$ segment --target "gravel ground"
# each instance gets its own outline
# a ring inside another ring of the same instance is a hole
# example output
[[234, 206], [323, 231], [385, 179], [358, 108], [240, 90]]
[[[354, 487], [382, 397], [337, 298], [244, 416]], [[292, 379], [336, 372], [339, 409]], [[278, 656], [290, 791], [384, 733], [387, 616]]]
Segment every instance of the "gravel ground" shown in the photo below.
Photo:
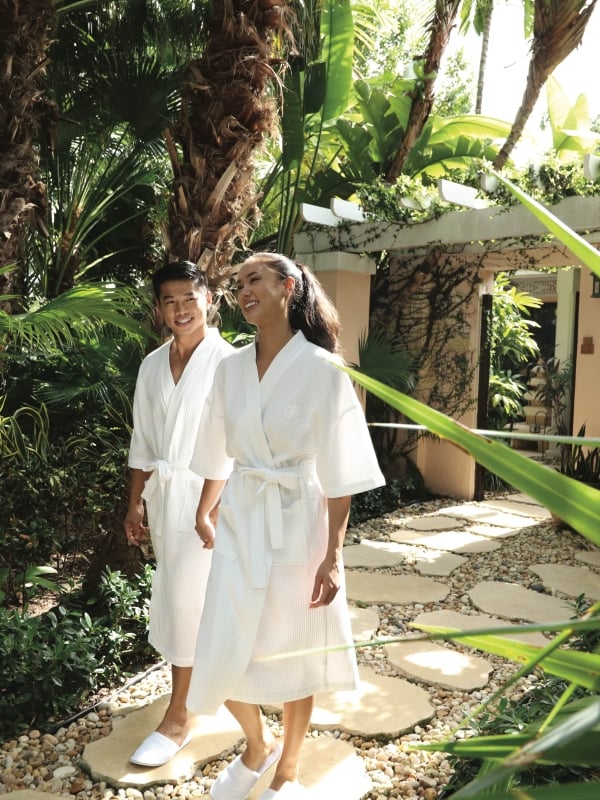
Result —
[[[208, 789], [225, 762], [219, 760], [198, 768], [192, 780], [152, 787], [141, 791], [137, 788], [115, 789], [103, 782], [95, 782], [81, 769], [80, 756], [86, 743], [111, 733], [113, 719], [123, 707], [148, 703], [170, 690], [170, 669], [160, 665], [132, 685], [100, 703], [92, 712], [50, 734], [35, 729], [0, 746], [0, 794], [22, 789], [30, 789], [81, 798], [102, 799], [163, 800], [170, 798], [207, 797]], [[495, 666], [488, 685], [481, 691], [465, 692], [424, 685], [437, 712], [431, 721], [396, 738], [363, 738], [340, 732], [311, 732], [312, 736], [331, 736], [351, 742], [364, 761], [374, 786], [364, 800], [438, 798], [453, 770], [443, 754], [412, 751], [411, 744], [445, 739], [464, 723], [466, 716], [509, 677], [515, 668], [501, 659], [486, 654], [485, 658]], [[405, 606], [379, 605], [380, 626], [376, 637], [391, 637], [406, 631], [411, 620], [420, 613], [442, 607], [465, 613], [475, 613], [465, 592], [481, 580], [515, 581], [526, 587], [539, 589], [539, 578], [529, 570], [529, 565], [542, 561], [581, 565], [575, 559], [575, 552], [587, 546], [585, 539], [552, 523], [539, 523], [503, 540], [500, 549], [489, 553], [469, 555], [468, 561], [445, 579], [451, 591], [441, 604], [417, 604]], [[347, 533], [349, 543], [364, 539], [387, 540], [398, 517], [430, 513], [456, 501], [435, 500], [395, 512], [359, 525]], [[386, 659], [383, 647], [358, 650], [359, 661], [390, 677], [398, 674]], [[510, 689], [511, 698], [519, 698], [535, 677], [521, 681]], [[380, 571], [399, 574], [413, 572], [410, 555], [401, 566]], [[276, 735], [280, 734], [280, 718], [270, 715], [269, 723]], [[467, 727], [456, 734], [462, 737], [470, 734]], [[414, 547], [415, 558], [423, 549]]]

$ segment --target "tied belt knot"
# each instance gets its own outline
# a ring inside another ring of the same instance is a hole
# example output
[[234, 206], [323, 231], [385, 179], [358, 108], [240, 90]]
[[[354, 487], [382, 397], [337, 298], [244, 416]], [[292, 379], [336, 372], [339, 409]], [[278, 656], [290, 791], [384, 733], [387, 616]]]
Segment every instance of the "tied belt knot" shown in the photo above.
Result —
[[152, 472], [145, 485], [142, 495], [143, 499], [147, 501], [151, 500], [158, 490], [161, 499], [160, 524], [155, 528], [155, 535], [161, 535], [167, 516], [167, 506], [165, 493], [167, 486], [173, 478], [176, 472], [184, 472], [188, 470], [188, 464], [181, 462], [171, 462], [165, 459], [158, 459], [148, 467]]
[[301, 497], [305, 499], [305, 481], [314, 472], [314, 462], [307, 461], [284, 467], [252, 466], [242, 465], [236, 462], [233, 470], [242, 475], [254, 478], [259, 482], [255, 495], [263, 501], [256, 504], [257, 519], [250, 532], [253, 585], [257, 588], [265, 588], [267, 581], [267, 566], [265, 556], [265, 541], [267, 537], [274, 552], [284, 548], [283, 518], [280, 491], [280, 486], [292, 490], [300, 483]]

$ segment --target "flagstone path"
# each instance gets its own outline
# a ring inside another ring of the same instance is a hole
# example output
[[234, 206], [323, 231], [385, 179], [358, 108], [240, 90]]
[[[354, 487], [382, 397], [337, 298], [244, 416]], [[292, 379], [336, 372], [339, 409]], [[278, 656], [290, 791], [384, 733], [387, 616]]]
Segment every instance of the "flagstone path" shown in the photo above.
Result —
[[[348, 593], [355, 642], [372, 644], [358, 648], [360, 683], [357, 691], [317, 697], [310, 733], [303, 754], [302, 780], [315, 800], [382, 800], [386, 798], [435, 798], [452, 771], [442, 755], [410, 750], [411, 742], [438, 740], [456, 730], [467, 712], [515, 671], [512, 664], [457, 644], [425, 641], [420, 630], [425, 625], [469, 630], [487, 627], [510, 627], [520, 622], [548, 622], [567, 618], [572, 612], [569, 605], [582, 591], [591, 599], [600, 599], [600, 551], [578, 535], [553, 523], [547, 511], [522, 494], [478, 502], [422, 504], [413, 514], [409, 507], [353, 528], [344, 551]], [[154, 729], [168, 701], [164, 674], [158, 689], [146, 688], [150, 678], [128, 692], [123, 691], [98, 713], [110, 716], [109, 726], [100, 719], [101, 732], [79, 748], [71, 747], [77, 757], [58, 757], [42, 779], [6, 780], [6, 745], [0, 751], [0, 794], [10, 790], [13, 800], [39, 800], [44, 791], [86, 798], [137, 800], [206, 797], [216, 774], [244, 746], [238, 727], [224, 708], [214, 717], [196, 717], [192, 742], [167, 765], [153, 770], [134, 767], [127, 759], [142, 738]], [[274, 735], [281, 735], [281, 708], [265, 708]], [[544, 634], [503, 634], [507, 638], [516, 638], [541, 646], [548, 641]], [[249, 798], [256, 800], [271, 778], [266, 774]], [[510, 691], [526, 691], [526, 682]]]

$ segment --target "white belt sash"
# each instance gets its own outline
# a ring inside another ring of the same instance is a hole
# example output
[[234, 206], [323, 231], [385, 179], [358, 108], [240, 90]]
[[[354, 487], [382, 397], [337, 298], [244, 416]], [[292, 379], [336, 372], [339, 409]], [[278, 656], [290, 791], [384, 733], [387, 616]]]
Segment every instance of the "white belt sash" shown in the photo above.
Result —
[[292, 490], [300, 486], [303, 507], [306, 499], [305, 482], [314, 472], [314, 462], [308, 461], [295, 465], [277, 468], [262, 466], [248, 466], [235, 462], [233, 470], [245, 476], [251, 476], [257, 480], [256, 505], [253, 510], [249, 533], [252, 582], [253, 588], [265, 588], [267, 584], [267, 562], [265, 548], [267, 537], [273, 550], [281, 550], [285, 546], [281, 500], [279, 486]]
[[160, 510], [159, 515], [162, 523], [157, 530], [153, 531], [153, 535], [162, 535], [162, 531], [165, 524], [165, 518], [167, 511], [165, 499], [165, 492], [175, 473], [188, 470], [188, 464], [181, 462], [172, 462], [162, 459], [157, 459], [149, 468], [152, 472], [145, 485], [142, 494], [142, 498], [148, 502], [158, 490], [160, 494]]

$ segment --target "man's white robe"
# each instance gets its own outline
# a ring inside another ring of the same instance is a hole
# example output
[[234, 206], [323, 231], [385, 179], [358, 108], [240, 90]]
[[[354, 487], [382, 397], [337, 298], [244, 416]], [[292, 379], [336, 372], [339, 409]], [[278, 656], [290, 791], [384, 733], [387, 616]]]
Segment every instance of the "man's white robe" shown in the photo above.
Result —
[[332, 364], [330, 353], [307, 342], [300, 332], [280, 351], [259, 383], [254, 343], [241, 349], [220, 364], [205, 407], [191, 468], [204, 478], [223, 479], [230, 475], [223, 493], [204, 610], [197, 639], [197, 652], [187, 706], [197, 713], [214, 713], [226, 699], [258, 703], [281, 703], [324, 691], [354, 689], [358, 680], [354, 649], [273, 659], [309, 649], [353, 644], [344, 583], [331, 606], [309, 609], [316, 571], [326, 552], [328, 537], [327, 499], [369, 490], [385, 483], [378, 466], [360, 403], [347, 375]]
[[194, 351], [178, 382], [174, 382], [169, 362], [170, 341], [150, 353], [141, 364], [137, 379], [133, 409], [133, 430], [128, 462], [129, 467], [152, 473], [145, 485], [143, 493], [156, 563], [150, 605], [149, 641], [169, 663], [187, 668], [193, 664], [197, 630], [203, 607], [205, 590], [212, 553], [204, 549], [195, 529], [195, 515], [203, 482], [189, 467], [204, 403], [219, 362], [234, 350], [214, 328], [209, 328], [207, 335]]

